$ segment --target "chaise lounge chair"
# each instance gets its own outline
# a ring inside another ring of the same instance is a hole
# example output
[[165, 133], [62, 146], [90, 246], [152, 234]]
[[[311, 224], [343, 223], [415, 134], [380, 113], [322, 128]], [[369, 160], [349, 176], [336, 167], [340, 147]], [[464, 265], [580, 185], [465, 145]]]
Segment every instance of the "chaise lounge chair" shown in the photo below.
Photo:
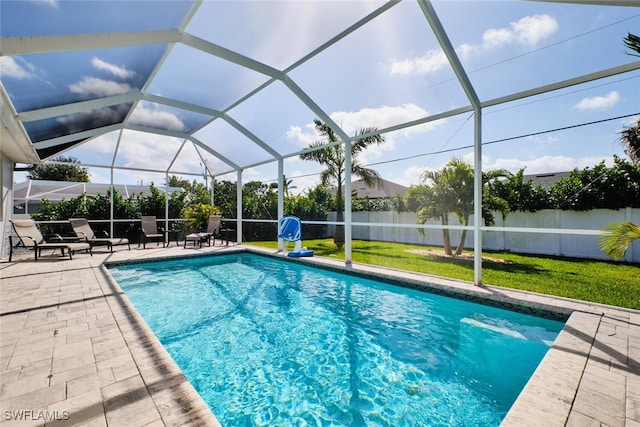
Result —
[[184, 247], [185, 249], [188, 241], [192, 241], [195, 247], [197, 242], [201, 248], [202, 242], [207, 241], [210, 247], [212, 238], [215, 247], [215, 237], [220, 234], [221, 219], [221, 215], [210, 215], [208, 224], [206, 232], [196, 233], [189, 233], [185, 238]]
[[123, 245], [127, 245], [130, 251], [130, 244], [128, 238], [111, 238], [104, 232], [104, 237], [97, 237], [86, 218], [71, 218], [69, 221], [75, 233], [81, 240], [91, 244], [92, 247], [97, 246], [107, 246], [111, 253], [113, 250], [113, 246]]
[[156, 216], [141, 216], [141, 236], [143, 244], [143, 249], [147, 248], [146, 247], [146, 243], [151, 241], [162, 242], [165, 248], [166, 234], [164, 228], [158, 227], [157, 222]]
[[[36, 262], [43, 249], [51, 249], [55, 250], [59, 249], [64, 256], [64, 250], [68, 251], [69, 259], [72, 259], [72, 254], [78, 251], [84, 250], [88, 252], [92, 255], [91, 244], [84, 242], [72, 242], [66, 241], [58, 235], [48, 243], [42, 235], [35, 222], [30, 219], [24, 219], [20, 220], [16, 219], [10, 221], [19, 241], [25, 248], [34, 250]], [[13, 240], [14, 236], [10, 236], [10, 248], [9, 261], [11, 261], [14, 244]]]

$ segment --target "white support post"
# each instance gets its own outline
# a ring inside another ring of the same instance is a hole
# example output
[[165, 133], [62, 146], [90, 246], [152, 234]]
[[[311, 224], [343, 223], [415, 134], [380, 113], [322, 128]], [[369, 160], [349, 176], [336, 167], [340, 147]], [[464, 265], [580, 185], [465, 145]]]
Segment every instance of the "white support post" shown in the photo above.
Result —
[[169, 236], [168, 232], [169, 228], [169, 175], [167, 171], [165, 174], [165, 224], [164, 228], [165, 232], [165, 237], [167, 240], [167, 245], [168, 247], [169, 240]]
[[478, 107], [474, 114], [474, 284], [478, 286], [482, 284], [482, 227], [483, 223], [482, 210], [482, 194], [483, 190], [482, 173], [482, 111]]
[[[284, 177], [283, 160], [281, 157], [278, 161], [278, 189], [277, 212], [277, 217], [278, 221], [277, 228], [277, 236], [281, 235], [280, 220], [284, 215]], [[284, 251], [280, 243], [278, 246], [278, 252]]]
[[33, 180], [29, 179], [28, 182], [27, 190], [25, 200], [25, 214], [29, 214], [29, 206], [31, 189], [32, 181]]
[[430, 1], [423, 0], [418, 3], [431, 27], [434, 34], [440, 45], [474, 110], [474, 172], [474, 282], [477, 286], [482, 284], [482, 239], [481, 235], [482, 215], [482, 168], [481, 153], [482, 137], [481, 128], [482, 116], [481, 112], [482, 106], [478, 96], [455, 50]]
[[236, 241], [238, 245], [242, 243], [242, 169], [237, 170], [237, 228], [236, 226], [237, 232], [237, 237]]
[[[114, 183], [114, 179], [113, 166], [111, 166], [110, 171], [110, 183], [111, 187], [110, 198], [110, 232], [109, 236], [114, 238], [114, 194], [115, 190]], [[85, 198], [86, 196], [86, 191], [85, 193]]]
[[345, 265], [350, 266], [352, 262], [352, 229], [351, 224], [352, 220], [351, 185], [352, 158], [351, 153], [351, 140], [344, 142], [345, 158], [345, 179], [344, 202], [344, 226], [345, 248]]
[[278, 196], [277, 207], [278, 219], [284, 217], [284, 180], [283, 159], [278, 159]]
[[210, 201], [211, 205], [215, 205], [214, 200], [214, 178], [215, 177], [211, 176], [211, 182], [210, 197]]

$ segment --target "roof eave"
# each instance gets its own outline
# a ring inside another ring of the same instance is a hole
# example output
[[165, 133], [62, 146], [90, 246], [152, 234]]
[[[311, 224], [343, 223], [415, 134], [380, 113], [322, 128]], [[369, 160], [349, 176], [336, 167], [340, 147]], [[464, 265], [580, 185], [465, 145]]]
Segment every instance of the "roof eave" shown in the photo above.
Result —
[[25, 130], [20, 121], [16, 119], [16, 114], [3, 85], [0, 84], [0, 108], [2, 125], [0, 131], [0, 149], [4, 155], [16, 163], [39, 164], [41, 160], [31, 143], [29, 138]]

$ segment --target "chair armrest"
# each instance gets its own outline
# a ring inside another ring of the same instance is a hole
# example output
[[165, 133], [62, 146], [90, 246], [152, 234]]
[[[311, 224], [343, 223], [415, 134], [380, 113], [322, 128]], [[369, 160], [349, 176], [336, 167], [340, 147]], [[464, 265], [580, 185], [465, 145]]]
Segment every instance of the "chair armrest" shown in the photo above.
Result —
[[107, 232], [103, 230], [99, 230], [98, 233], [94, 233], [96, 234], [96, 237], [108, 238], [110, 237], [108, 233]]
[[38, 243], [32, 237], [28, 236], [23, 236], [25, 237], [19, 237], [20, 241], [24, 244], [25, 243], [23, 239], [26, 239], [24, 238], [31, 240], [31, 243], [32, 241], [34, 247], [36, 247]]
[[62, 242], [64, 241], [61, 235], [57, 234], [50, 234], [45, 237], [45, 241], [48, 242]]

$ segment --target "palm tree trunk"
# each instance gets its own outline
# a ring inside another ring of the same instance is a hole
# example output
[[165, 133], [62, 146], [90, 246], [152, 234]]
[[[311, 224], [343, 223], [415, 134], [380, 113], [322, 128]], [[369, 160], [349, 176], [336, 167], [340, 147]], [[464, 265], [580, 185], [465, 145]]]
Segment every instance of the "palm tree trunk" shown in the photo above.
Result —
[[[467, 230], [463, 230], [462, 233], [459, 243], [456, 250], [455, 255], [458, 256], [462, 254], [464, 247], [465, 239], [466, 241]], [[464, 226], [468, 225], [468, 217], [464, 220], [463, 224]]]
[[[341, 249], [345, 241], [345, 234], [344, 225], [336, 225], [334, 233], [334, 242], [339, 249]], [[341, 208], [337, 213], [336, 222], [340, 222], [344, 221], [344, 216]]]
[[[344, 220], [343, 207], [342, 200], [341, 181], [340, 179], [336, 193], [336, 222], [343, 222]], [[341, 249], [345, 241], [345, 236], [344, 225], [336, 225], [334, 233], [334, 242], [339, 249]]]
[[[444, 229], [442, 230], [443, 234], [444, 250], [446, 255], [452, 255], [452, 251], [450, 238], [449, 231], [448, 229]], [[442, 225], [448, 225], [448, 219], [446, 214], [442, 216]]]
[[466, 239], [467, 231], [468, 230], [463, 230], [462, 233], [461, 238], [456, 250], [455, 255], [458, 256], [462, 254], [464, 247], [464, 243]]

